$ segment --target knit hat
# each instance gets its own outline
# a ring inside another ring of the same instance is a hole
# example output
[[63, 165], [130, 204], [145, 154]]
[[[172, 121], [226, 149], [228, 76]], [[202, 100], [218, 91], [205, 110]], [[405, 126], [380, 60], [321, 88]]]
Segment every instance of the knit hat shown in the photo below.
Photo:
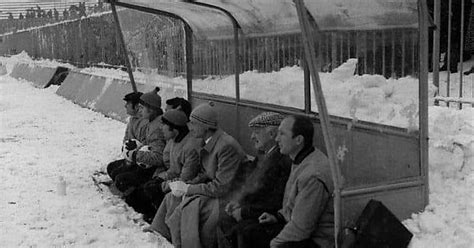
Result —
[[162, 122], [167, 125], [175, 129], [177, 129], [177, 127], [183, 127], [187, 125], [188, 119], [185, 113], [182, 111], [174, 109], [171, 109], [163, 114], [161, 117]]
[[190, 120], [197, 122], [209, 128], [217, 128], [218, 121], [217, 118], [217, 113], [214, 107], [214, 103], [212, 102], [208, 102], [210, 103], [204, 103], [196, 107], [191, 113]]
[[158, 96], [158, 93], [160, 89], [161, 88], [157, 87], [152, 91], [144, 94], [140, 97], [140, 103], [145, 104], [143, 105], [148, 105], [153, 108], [157, 109], [161, 109], [161, 98], [159, 94]]
[[278, 113], [272, 112], [263, 112], [252, 119], [248, 124], [249, 127], [260, 127], [275, 126], [279, 126], [281, 122], [285, 117], [282, 115]]
[[140, 97], [144, 94], [141, 92], [131, 92], [133, 93], [126, 94], [123, 99], [124, 101], [131, 102], [134, 104], [138, 104], [140, 100]]

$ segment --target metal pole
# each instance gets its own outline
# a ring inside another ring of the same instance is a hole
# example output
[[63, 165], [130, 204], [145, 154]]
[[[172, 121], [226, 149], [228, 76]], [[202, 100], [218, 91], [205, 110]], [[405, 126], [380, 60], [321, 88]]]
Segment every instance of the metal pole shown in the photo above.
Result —
[[339, 246], [337, 242], [341, 226], [341, 192], [340, 181], [341, 173], [338, 165], [334, 148], [334, 144], [333, 135], [325, 100], [323, 94], [317, 66], [318, 64], [315, 51], [314, 44], [313, 32], [311, 32], [306, 9], [304, 6], [303, 0], [294, 0], [298, 14], [299, 21], [302, 32], [302, 40], [304, 45], [306, 58], [313, 80], [313, 88], [320, 118], [324, 140], [327, 150], [334, 187], [334, 216], [335, 226], [334, 231], [336, 248]]
[[185, 37], [185, 49], [186, 53], [185, 57], [186, 61], [186, 71], [187, 89], [187, 93], [188, 101], [192, 102], [192, 88], [193, 68], [193, 46], [192, 31], [190, 27], [186, 24], [184, 25]]
[[[440, 39], [440, 6], [441, 0], [434, 0], [434, 21], [436, 28], [434, 29], [433, 38], [433, 59], [432, 63], [433, 73], [433, 84], [438, 88], [436, 94], [437, 96], [439, 93], [439, 61]], [[440, 104], [436, 101], [435, 102], [435, 106], [436, 105]]]
[[[464, 17], [465, 1], [463, 0], [461, 0], [461, 26], [460, 41], [459, 56], [460, 60], [459, 61], [460, 65], [459, 72], [459, 98], [462, 98], [463, 94], [463, 58], [464, 38], [464, 21], [465, 15]], [[459, 109], [462, 109], [462, 103], [459, 103]]]
[[132, 88], [134, 92], [137, 92], [137, 89], [135, 81], [133, 75], [131, 67], [131, 64], [128, 56], [127, 49], [125, 44], [123, 35], [118, 17], [118, 16], [115, 5], [115, 0], [110, 0], [111, 7], [113, 16], [116, 24], [117, 34], [119, 39], [120, 45], [121, 46], [125, 56], [125, 61]]
[[425, 0], [423, 0], [418, 2], [419, 6], [419, 67], [420, 65], [419, 72], [419, 134], [420, 156], [420, 160], [422, 171], [422, 175], [425, 184], [423, 188], [425, 207], [429, 202], [429, 184], [428, 153], [428, 47], [429, 43], [428, 24], [428, 12]]
[[[448, 38], [447, 55], [446, 61], [447, 61], [446, 65], [447, 75], [446, 96], [449, 97], [450, 95], [450, 75], [451, 51], [451, 35], [452, 15], [452, 0], [449, 0], [448, 17]], [[449, 108], [449, 102], [446, 102], [446, 103]]]

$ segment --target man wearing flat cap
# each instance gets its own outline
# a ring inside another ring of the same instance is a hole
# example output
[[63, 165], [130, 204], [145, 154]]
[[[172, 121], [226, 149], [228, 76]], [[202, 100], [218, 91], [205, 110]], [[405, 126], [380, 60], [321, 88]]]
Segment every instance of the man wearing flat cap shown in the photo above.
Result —
[[258, 151], [258, 155], [252, 163], [252, 167], [249, 173], [245, 173], [241, 185], [236, 185], [231, 200], [225, 207], [226, 214], [220, 216], [218, 232], [219, 240], [219, 247], [254, 247], [251, 240], [238, 239], [238, 236], [245, 232], [252, 226], [259, 224], [258, 217], [265, 212], [275, 213], [281, 208], [285, 186], [287, 180], [290, 173], [291, 161], [289, 157], [280, 153], [280, 150], [275, 140], [280, 123], [284, 118], [282, 114], [271, 112], [263, 112], [251, 120], [248, 124], [252, 131], [251, 135], [251, 139], [254, 143], [254, 147]]

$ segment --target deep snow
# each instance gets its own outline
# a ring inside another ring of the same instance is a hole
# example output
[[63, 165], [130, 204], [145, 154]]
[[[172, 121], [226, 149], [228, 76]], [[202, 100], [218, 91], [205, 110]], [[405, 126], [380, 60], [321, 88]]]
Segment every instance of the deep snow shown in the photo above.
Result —
[[[44, 89], [33, 88], [30, 83], [2, 75], [0, 79], [0, 189], [2, 195], [0, 202], [0, 247], [157, 247], [172, 247], [161, 238], [141, 232], [140, 216], [108, 192], [100, 194], [89, 177], [93, 171], [104, 168], [107, 163], [118, 156], [125, 124], [80, 107], [55, 94], [57, 86]], [[474, 237], [474, 169], [474, 111], [470, 108], [459, 110], [452, 108], [429, 106], [429, 131], [430, 203], [424, 211], [403, 222], [415, 235], [409, 246], [413, 248], [430, 247], [473, 247]], [[401, 110], [417, 103], [417, 85], [415, 79], [383, 80], [374, 76], [355, 76], [338, 71], [321, 76], [330, 113], [404, 127], [408, 127], [412, 117]], [[243, 95], [250, 99], [257, 97], [264, 101], [274, 99], [275, 103], [298, 107], [301, 95], [298, 90], [288, 91], [288, 86], [303, 81], [300, 69], [293, 67], [270, 73], [247, 72], [241, 75]], [[232, 94], [233, 85], [228, 78], [230, 86], [222, 85], [223, 80], [204, 79], [208, 82], [196, 82], [197, 89]], [[13, 58], [0, 58], [10, 72], [13, 64], [19, 60], [30, 61], [24, 54]], [[67, 180], [67, 195], [63, 196], [56, 193], [60, 174]], [[118, 74], [114, 71], [91, 68], [90, 72], [109, 76]], [[273, 95], [279, 86], [291, 93], [277, 99]], [[167, 79], [172, 84], [183, 85], [184, 79]], [[42, 61], [41, 64], [54, 64], [56, 61]], [[154, 76], [149, 76], [146, 81], [153, 81]], [[256, 90], [257, 83], [265, 85]], [[341, 98], [351, 96], [348, 102]], [[351, 112], [351, 104], [357, 106]], [[392, 93], [387, 98], [387, 89]], [[388, 115], [386, 110], [394, 112]]]

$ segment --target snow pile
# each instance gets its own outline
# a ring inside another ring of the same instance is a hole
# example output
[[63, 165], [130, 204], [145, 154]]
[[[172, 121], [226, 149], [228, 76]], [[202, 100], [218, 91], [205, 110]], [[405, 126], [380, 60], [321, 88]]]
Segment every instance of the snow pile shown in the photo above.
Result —
[[414, 248], [431, 247], [455, 247], [466, 248], [471, 247], [474, 240], [474, 156], [474, 110], [470, 108], [459, 110], [442, 107], [430, 107], [429, 111], [430, 115], [429, 128], [430, 137], [429, 156], [429, 165], [430, 203], [422, 214], [413, 214], [411, 219], [404, 222], [415, 235], [410, 247]]

